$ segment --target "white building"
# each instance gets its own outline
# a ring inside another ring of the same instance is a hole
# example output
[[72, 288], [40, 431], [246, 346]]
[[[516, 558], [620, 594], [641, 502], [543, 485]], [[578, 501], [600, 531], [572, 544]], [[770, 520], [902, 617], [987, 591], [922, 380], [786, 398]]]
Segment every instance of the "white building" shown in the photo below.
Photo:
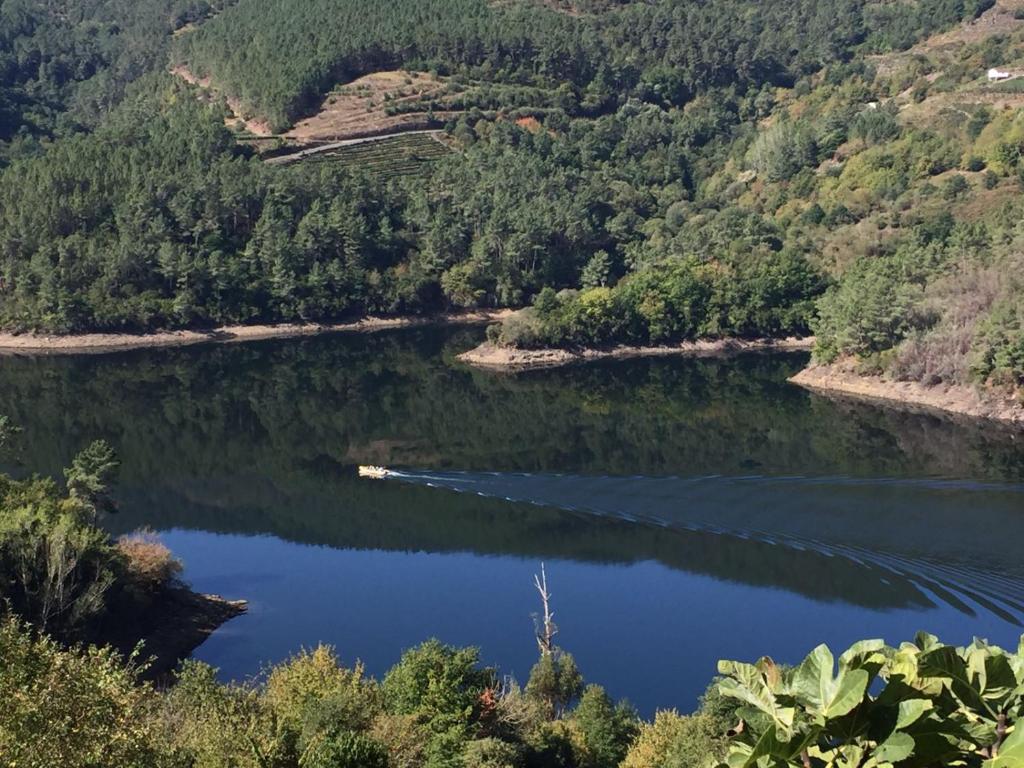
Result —
[[992, 82], [1009, 79], [1011, 76], [1009, 72], [1002, 71], [996, 68], [989, 68], [987, 75], [988, 81]]

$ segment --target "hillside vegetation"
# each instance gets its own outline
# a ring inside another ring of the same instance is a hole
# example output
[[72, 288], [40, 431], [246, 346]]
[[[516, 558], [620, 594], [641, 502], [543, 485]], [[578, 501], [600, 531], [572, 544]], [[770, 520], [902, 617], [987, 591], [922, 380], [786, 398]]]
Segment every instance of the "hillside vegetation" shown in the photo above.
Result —
[[[490, 334], [495, 343], [526, 347], [650, 343], [711, 336], [816, 332], [818, 360], [848, 362], [859, 371], [928, 384], [985, 382], [1019, 388], [1024, 370], [1021, 276], [1022, 101], [1015, 94], [1018, 80], [989, 84], [983, 74], [994, 65], [1022, 74], [1021, 27], [1015, 20], [996, 35], [966, 35], [966, 44], [949, 35], [909, 52], [836, 65], [790, 89], [762, 90], [753, 106], [755, 119], [733, 130], [731, 141], [697, 179], [693, 196], [666, 209], [633, 254], [652, 266], [630, 274], [605, 255], [596, 256], [581, 273], [582, 291], [541, 292], [532, 306]], [[1006, 20], [1006, 10], [992, 9]]]
[[[157, 71], [142, 77], [93, 131], [20, 152], [0, 180], [0, 322], [10, 330], [133, 331], [230, 323], [325, 320], [371, 312], [418, 313], [473, 306], [530, 307], [490, 334], [495, 343], [522, 346], [564, 346], [670, 342], [698, 337], [818, 334], [818, 356], [925, 382], [1020, 384], [1022, 367], [1018, 229], [1022, 131], [1013, 83], [987, 84], [984, 71], [1022, 63], [1015, 8], [938, 0], [893, 4], [774, 2], [752, 6], [742, 0], [588, 3], [570, 6], [466, 0], [375, 5], [241, 0], [173, 38], [171, 57], [214, 85], [236, 107], [285, 127], [360, 76], [405, 67], [435, 73], [407, 79], [442, 86], [438, 95], [390, 92], [384, 114], [423, 109], [445, 123], [451, 154], [380, 144], [278, 165], [263, 165], [226, 125], [226, 106]], [[966, 25], [928, 39], [964, 18]]]
[[[332, 85], [375, 71], [404, 67], [470, 74], [491, 80], [562, 87], [577, 106], [595, 110], [633, 93], [679, 104], [708, 87], [791, 79], [834, 58], [867, 34], [860, 3], [844, 0], [824, 4], [809, 1], [760, 3], [756, 15], [743, 0], [722, 0], [708, 5], [674, 2], [612, 4], [607, 10], [591, 15], [569, 15], [527, 2], [492, 5], [484, 0], [402, 0], [369, 6], [356, 0], [305, 0], [283, 3], [243, 0], [182, 40], [174, 55], [198, 74], [208, 76], [250, 110], [280, 128], [313, 108]], [[963, 9], [952, 2], [934, 22], [927, 15], [928, 23], [950, 23]]]
[[958, 649], [924, 633], [894, 649], [875, 639], [857, 642], [836, 659], [825, 645], [817, 647], [796, 667], [786, 668], [765, 657], [754, 663], [721, 661], [722, 678], [712, 684], [696, 712], [659, 711], [651, 722], [643, 722], [626, 702], [615, 703], [599, 685], [585, 685], [571, 655], [556, 647], [542, 652], [524, 689], [480, 663], [478, 649], [450, 647], [433, 639], [407, 651], [380, 681], [365, 675], [360, 663], [344, 666], [333, 649], [322, 646], [272, 666], [258, 682], [225, 685], [216, 681], [216, 670], [195, 661], [184, 664], [173, 687], [163, 692], [138, 683], [138, 670], [105, 649], [64, 649], [11, 619], [0, 620], [0, 692], [9, 704], [0, 713], [0, 753], [13, 764], [36, 766], [146, 768], [209, 766], [314, 768], [692, 768], [755, 765], [786, 767], [963, 765], [979, 768], [1011, 768], [1021, 762], [1024, 746], [1021, 724], [1024, 649], [1012, 653], [979, 640]]
[[173, 31], [216, 11], [219, 1], [197, 0], [85, 0], [81, 2], [43, 2], [39, 0], [5, 0], [0, 6], [0, 168], [4, 163], [11, 142], [21, 146], [20, 152], [33, 149], [38, 139], [60, 136], [95, 127], [123, 96], [127, 86], [142, 75], [165, 64]]

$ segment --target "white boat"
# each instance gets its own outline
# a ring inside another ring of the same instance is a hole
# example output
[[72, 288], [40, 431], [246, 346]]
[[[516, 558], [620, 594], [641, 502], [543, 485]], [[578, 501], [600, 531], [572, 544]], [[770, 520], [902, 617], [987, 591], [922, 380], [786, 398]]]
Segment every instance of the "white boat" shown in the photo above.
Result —
[[389, 476], [391, 473], [387, 468], [379, 466], [369, 465], [360, 465], [358, 468], [358, 473], [360, 477], [366, 477], [376, 479], [383, 479]]

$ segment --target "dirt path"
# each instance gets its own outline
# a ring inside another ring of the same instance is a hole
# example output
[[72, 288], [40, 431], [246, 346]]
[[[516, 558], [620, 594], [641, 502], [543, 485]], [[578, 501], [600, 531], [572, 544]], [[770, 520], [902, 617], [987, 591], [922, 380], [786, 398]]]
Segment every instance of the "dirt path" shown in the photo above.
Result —
[[[254, 119], [246, 119], [241, 116], [241, 105], [236, 99], [225, 97], [228, 107], [233, 115], [225, 120], [225, 125], [240, 124], [254, 136], [263, 137], [273, 136], [273, 132], [266, 122]], [[171, 74], [180, 78], [187, 83], [197, 87], [210, 94], [220, 94], [212, 83], [210, 78], [201, 78], [195, 75], [187, 66], [179, 65], [170, 70]]]
[[140, 348], [161, 347], [173, 347], [212, 342], [239, 342], [318, 335], [346, 332], [371, 332], [392, 329], [437, 325], [482, 324], [498, 321], [509, 314], [510, 310], [479, 310], [418, 317], [367, 317], [353, 322], [320, 324], [285, 324], [225, 326], [206, 331], [185, 330], [135, 334], [103, 333], [55, 335], [0, 333], [0, 354], [62, 354], [101, 353]]
[[377, 142], [400, 136], [419, 135], [429, 136], [440, 142], [439, 136], [444, 132], [439, 129], [416, 129], [412, 130], [396, 130], [384, 134], [347, 139], [306, 149], [291, 153], [266, 159], [265, 164], [283, 165], [298, 161], [313, 155], [355, 145]]

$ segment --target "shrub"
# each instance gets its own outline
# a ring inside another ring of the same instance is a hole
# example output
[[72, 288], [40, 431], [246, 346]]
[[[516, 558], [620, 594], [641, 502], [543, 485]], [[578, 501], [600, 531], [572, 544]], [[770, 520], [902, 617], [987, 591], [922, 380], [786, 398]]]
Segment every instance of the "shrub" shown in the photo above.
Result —
[[106, 609], [106, 593], [122, 571], [121, 559], [106, 533], [82, 518], [78, 502], [60, 496], [53, 481], [36, 478], [20, 482], [0, 477], [0, 508], [6, 511], [0, 517], [0, 582], [7, 605], [16, 614], [36, 627], [50, 632], [61, 639], [72, 639]]
[[215, 669], [198, 661], [186, 660], [179, 671], [175, 685], [162, 697], [154, 713], [161, 752], [174, 756], [184, 765], [202, 766], [206, 768], [261, 768], [266, 765], [283, 765], [295, 760], [295, 745], [292, 739], [284, 738], [277, 728], [275, 716], [261, 701], [258, 689], [248, 686], [219, 684]]
[[923, 327], [924, 323], [918, 309], [922, 294], [921, 285], [908, 281], [897, 260], [890, 256], [874, 259], [862, 259], [854, 263], [837, 285], [829, 289], [817, 303], [818, 316], [814, 324], [817, 337], [816, 356], [827, 362], [845, 354], [864, 356], [892, 348], [912, 331]]
[[302, 752], [299, 764], [304, 768], [388, 768], [388, 752], [382, 745], [365, 735], [348, 731], [344, 731], [337, 734], [319, 738]]
[[583, 749], [578, 761], [580, 768], [615, 768], [623, 759], [637, 731], [638, 718], [634, 709], [624, 702], [614, 704], [600, 685], [589, 685], [584, 691], [579, 704], [573, 713], [572, 721], [582, 735]]
[[897, 112], [895, 106], [891, 103], [878, 108], [864, 110], [855, 118], [851, 127], [851, 135], [856, 138], [860, 138], [869, 144], [876, 144], [896, 138], [900, 133], [900, 127], [897, 118]]
[[181, 561], [173, 556], [169, 549], [160, 541], [152, 531], [144, 530], [118, 538], [117, 549], [125, 557], [126, 575], [131, 584], [146, 593], [155, 593], [170, 586], [181, 574], [183, 567]]
[[729, 745], [728, 765], [767, 765], [785, 767], [862, 765], [871, 766], [986, 765], [990, 768], [1018, 765], [1024, 750], [1024, 730], [1018, 723], [1024, 707], [1024, 667], [1019, 656], [979, 640], [962, 649], [942, 644], [933, 636], [920, 632], [914, 641], [893, 649], [877, 639], [855, 643], [836, 660], [825, 645], [818, 646], [796, 668], [782, 669], [766, 656], [754, 664], [720, 661], [718, 670], [727, 677], [719, 684], [723, 694], [739, 701], [743, 725]]
[[607, 251], [597, 251], [587, 263], [582, 271], [580, 279], [581, 286], [585, 289], [602, 287], [608, 285], [611, 275], [611, 261]]
[[75, 456], [70, 467], [64, 471], [69, 499], [76, 503], [79, 511], [94, 521], [98, 514], [115, 510], [113, 504], [107, 493], [109, 486], [119, 471], [120, 463], [111, 446], [104, 441], [96, 440]]
[[447, 743], [451, 737], [466, 738], [479, 707], [481, 695], [493, 682], [493, 672], [489, 669], [478, 667], [479, 653], [475, 648], [455, 648], [442, 644], [436, 640], [430, 640], [417, 647], [406, 651], [399, 662], [385, 676], [382, 685], [384, 707], [389, 713], [401, 715], [416, 715], [435, 737]]
[[557, 649], [551, 652], [542, 654], [531, 670], [526, 689], [527, 695], [543, 702], [549, 718], [558, 717], [579, 697], [583, 689], [583, 679], [572, 655]]
[[342, 667], [334, 650], [328, 646], [322, 645], [311, 651], [303, 651], [273, 668], [268, 677], [263, 694], [263, 701], [275, 715], [281, 728], [290, 732], [301, 750], [323, 738], [341, 731], [354, 731], [367, 729], [375, 715], [380, 711], [379, 691], [373, 682], [364, 678], [362, 665], [357, 663], [353, 670]]
[[463, 765], [467, 768], [519, 768], [522, 764], [523, 759], [521, 747], [493, 738], [487, 737], [470, 742], [463, 756]]
[[801, 122], [787, 119], [779, 119], [765, 131], [758, 135], [747, 154], [747, 162], [761, 177], [770, 182], [777, 182], [787, 180], [805, 167], [816, 164], [818, 156], [818, 150], [814, 135], [806, 125]]
[[425, 745], [430, 735], [419, 722], [417, 717], [412, 715], [394, 715], [382, 714], [375, 718], [369, 732], [371, 737], [387, 749], [389, 761], [389, 768], [419, 768], [423, 765]]
[[514, 682], [505, 688], [497, 699], [493, 720], [490, 729], [491, 734], [511, 742], [524, 743], [534, 743], [549, 720], [551, 712], [546, 702], [537, 696], [527, 694]]
[[942, 193], [944, 199], [950, 201], [954, 200], [960, 197], [968, 191], [970, 187], [966, 179], [961, 174], [955, 174], [948, 179], [943, 186]]
[[1015, 294], [1009, 294], [995, 304], [989, 314], [980, 325], [976, 340], [977, 352], [972, 371], [982, 380], [990, 380], [996, 383], [1024, 387], [1024, 303], [1018, 290]]
[[34, 633], [14, 619], [0, 621], [0, 754], [4, 766], [24, 766], [28, 768], [94, 768], [98, 766], [116, 766], [120, 768], [153, 768], [156, 758], [147, 711], [153, 695], [152, 689], [138, 681], [139, 667], [128, 665], [112, 650], [95, 648], [64, 650], [54, 641]]
[[961, 268], [929, 285], [926, 292], [925, 303], [930, 311], [940, 316], [939, 321], [927, 331], [913, 334], [897, 347], [891, 370], [894, 377], [901, 380], [919, 381], [926, 384], [951, 383], [967, 383], [971, 376], [974, 343], [980, 321], [987, 316], [993, 304], [1004, 290], [1003, 268], [996, 266], [983, 269]]
[[641, 723], [638, 735], [621, 764], [621, 768], [703, 768], [709, 760], [720, 760], [725, 756], [726, 740], [714, 717], [703, 713], [685, 716], [673, 711], [657, 711], [653, 723]]
[[496, 329], [493, 333], [488, 327], [487, 339], [500, 346], [505, 346], [521, 348], [530, 348], [543, 345], [545, 341], [545, 335], [540, 317], [533, 308], [525, 308], [509, 316], [499, 325], [490, 326]]

